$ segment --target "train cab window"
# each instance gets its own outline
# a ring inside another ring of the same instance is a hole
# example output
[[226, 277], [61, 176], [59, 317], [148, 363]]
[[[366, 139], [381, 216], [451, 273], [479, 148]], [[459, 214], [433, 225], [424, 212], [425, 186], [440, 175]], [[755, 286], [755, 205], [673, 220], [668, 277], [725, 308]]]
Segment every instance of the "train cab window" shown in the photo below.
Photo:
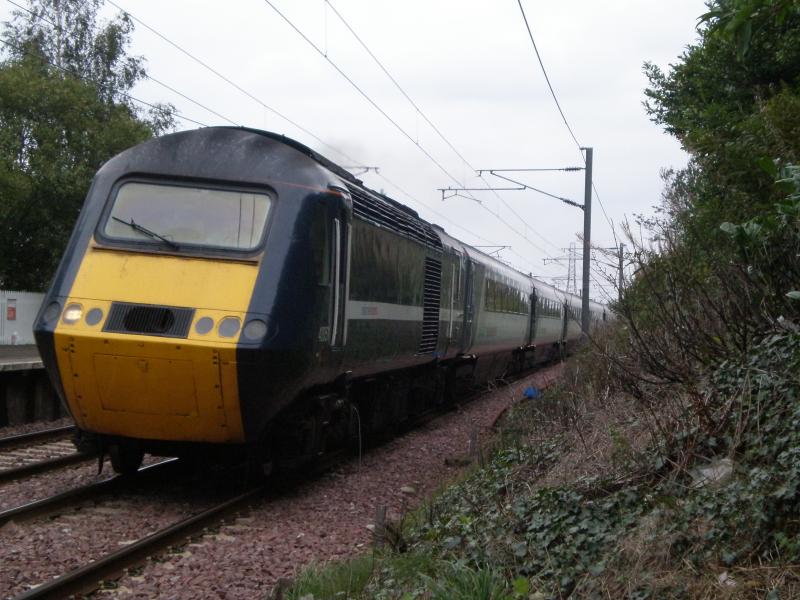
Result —
[[183, 246], [190, 246], [242, 251], [253, 250], [260, 245], [273, 198], [265, 193], [139, 182], [126, 182], [119, 187], [102, 233], [109, 239], [169, 246], [178, 251]]

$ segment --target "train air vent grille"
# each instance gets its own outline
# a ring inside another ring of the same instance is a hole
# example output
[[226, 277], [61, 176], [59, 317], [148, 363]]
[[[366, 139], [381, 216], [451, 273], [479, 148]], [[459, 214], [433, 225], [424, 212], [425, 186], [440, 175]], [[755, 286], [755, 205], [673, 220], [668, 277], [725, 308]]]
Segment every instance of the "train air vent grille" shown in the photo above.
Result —
[[414, 240], [436, 250], [441, 250], [442, 246], [440, 238], [429, 224], [422, 220], [411, 210], [393, 201], [369, 193], [350, 184], [346, 184], [352, 196], [354, 215], [359, 218], [388, 229]]
[[426, 258], [423, 289], [423, 319], [422, 334], [417, 354], [432, 354], [436, 349], [438, 342], [440, 311], [441, 271], [441, 261], [431, 258]]
[[114, 302], [102, 331], [110, 332], [167, 337], [186, 338], [194, 316], [194, 308], [185, 308]]

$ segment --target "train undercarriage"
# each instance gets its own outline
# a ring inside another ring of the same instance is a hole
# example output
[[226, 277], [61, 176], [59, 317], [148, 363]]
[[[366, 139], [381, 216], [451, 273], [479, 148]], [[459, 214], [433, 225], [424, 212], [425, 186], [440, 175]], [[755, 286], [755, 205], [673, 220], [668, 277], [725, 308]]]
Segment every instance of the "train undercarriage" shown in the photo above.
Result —
[[564, 348], [556, 346], [543, 353], [534, 347], [516, 349], [511, 356], [506, 353], [480, 357], [465, 355], [456, 359], [355, 379], [341, 377], [331, 385], [309, 391], [269, 424], [258, 443], [230, 445], [144, 440], [98, 435], [79, 431], [75, 441], [79, 450], [108, 456], [115, 472], [125, 474], [134, 473], [141, 465], [145, 454], [183, 457], [199, 463], [224, 461], [247, 462], [257, 471], [268, 472], [275, 468], [291, 470], [333, 451], [348, 450], [359, 451], [381, 439], [401, 432], [425, 413], [453, 406], [468, 398], [480, 384], [516, 376], [563, 354]]

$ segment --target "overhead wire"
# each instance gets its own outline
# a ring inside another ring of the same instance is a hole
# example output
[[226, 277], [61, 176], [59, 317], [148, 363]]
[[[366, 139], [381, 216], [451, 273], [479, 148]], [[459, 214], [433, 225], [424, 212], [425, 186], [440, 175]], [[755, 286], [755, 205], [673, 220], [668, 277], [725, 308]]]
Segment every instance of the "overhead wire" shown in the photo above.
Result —
[[[562, 109], [551, 83], [537, 46], [521, 0], [517, 0], [525, 25], [537, 59], [551, 95], [554, 101], [558, 111], [571, 137], [581, 154], [582, 159], [586, 164], [586, 159], [583, 153], [584, 148], [579, 142]], [[597, 191], [594, 181], [592, 181], [592, 187], [605, 218], [610, 226], [616, 243], [617, 241], [615, 226], [613, 222], [608, 215], [601, 199]]]
[[[170, 45], [239, 91], [258, 103], [263, 107], [338, 154], [354, 162], [358, 162], [356, 159], [339, 149], [329, 144], [312, 132], [287, 116], [270, 106], [223, 74], [179, 45], [157, 30], [112, 0], [106, 0], [110, 4], [131, 18]], [[382, 174], [378, 174], [391, 185], [428, 210], [449, 222], [477, 239], [488, 241], [487, 239], [455, 222], [418, 199], [404, 192], [396, 183], [392, 182]], [[206, 110], [231, 124], [238, 125], [235, 121], [202, 104], [163, 82], [148, 75], [147, 78]], [[180, 117], [200, 125], [200, 122], [180, 116]], [[491, 210], [489, 211], [502, 221], [505, 221]], [[453, 176], [448, 174], [453, 180], [459, 182]], [[539, 251], [544, 250], [535, 246]], [[135, 98], [136, 102], [143, 102]], [[521, 235], [518, 231], [514, 230], [517, 234]], [[298, 28], [294, 28], [301, 34]], [[292, 23], [283, 17], [287, 22]], [[376, 104], [376, 108], [381, 109]], [[13, 0], [8, 0], [13, 3]]]
[[[112, 0], [107, 0], [109, 4], [121, 11], [146, 29], [238, 91], [321, 144], [354, 163], [359, 163], [358, 159], [351, 156], [339, 148], [331, 145], [302, 125], [271, 106], [201, 59], [181, 46], [153, 27]], [[474, 232], [470, 231], [418, 199], [407, 193], [395, 183], [390, 180], [382, 173], [377, 173], [381, 178], [413, 201], [459, 228], [477, 239], [486, 241], [486, 239]]]
[[210, 108], [183, 93], [169, 85], [148, 74], [145, 74], [145, 78], [159, 85], [183, 98], [225, 121], [235, 126], [241, 126], [241, 124]]
[[[145, 73], [144, 78], [174, 93], [217, 117], [234, 125], [240, 125], [231, 119], [167, 84], [149, 74]], [[10, 4], [32, 15], [34, 19], [38, 19], [46, 22], [56, 28], [60, 29], [60, 25], [48, 18], [43, 14], [33, 11], [19, 4], [13, 0], [5, 0]], [[74, 75], [69, 69], [65, 69], [51, 61], [47, 61], [53, 66], [61, 70], [66, 73]], [[144, 104], [158, 110], [157, 106], [132, 97], [128, 95], [127, 96], [139, 103]], [[195, 120], [185, 117], [181, 115], [180, 118], [202, 126], [208, 126]]]
[[385, 118], [405, 137], [413, 144], [440, 170], [449, 178], [456, 183], [462, 183], [453, 175], [434, 157], [411, 135], [376, 102], [346, 73], [290, 19], [270, 0], [263, 0], [277, 14], [310, 46], [336, 70], [363, 98]]
[[341, 150], [329, 144], [308, 129], [268, 104], [207, 63], [190, 52], [144, 21], [121, 6], [113, 0], [105, 0], [111, 5], [121, 11], [149, 31], [205, 69], [261, 106], [265, 109], [294, 127], [327, 148], [332, 150], [349, 161], [356, 162], [358, 161]]
[[[54, 68], [59, 70], [68, 75], [76, 78], [93, 85], [97, 85], [97, 83], [85, 77], [80, 76], [59, 65], [43, 56], [33, 53], [5, 40], [0, 38], [0, 43], [32, 57], [42, 60]], [[142, 105], [146, 106], [158, 111], [163, 112], [165, 108], [140, 99], [126, 92], [117, 92], [122, 96]], [[190, 118], [176, 110], [172, 112], [181, 119], [188, 121], [203, 127], [209, 127], [206, 123]]]
[[566, 127], [576, 145], [581, 149], [581, 145], [578, 141], [563, 111], [555, 93], [537, 46], [525, 12], [521, 0], [517, 0], [535, 53], [551, 95]]
[[[352, 162], [361, 163], [359, 161], [342, 150], [328, 143], [308, 129], [276, 109], [272, 107], [219, 71], [181, 46], [153, 27], [112, 0], [106, 1], [168, 44], [249, 98], [326, 147]], [[490, 241], [485, 238], [452, 220], [422, 201], [409, 194], [396, 184], [386, 177], [384, 173], [378, 173], [379, 177], [413, 201], [477, 239], [484, 241]]]
[[[327, 143], [312, 132], [298, 123], [271, 107], [224, 75], [128, 11], [112, 0], [108, 0], [109, 3], [144, 27], [224, 81], [289, 123], [332, 150], [354, 162], [358, 161], [337, 148]], [[407, 192], [380, 172], [380, 177], [410, 199], [476, 239], [491, 243], [488, 239], [459, 224]], [[171, 86], [149, 75], [145, 75], [146, 78], [178, 95], [220, 118], [234, 125], [238, 125], [235, 121], [227, 117], [183, 93]], [[157, 110], [163, 110], [163, 108], [142, 100], [127, 93], [120, 92], [121, 95], [138, 103]], [[57, 27], [57, 25], [42, 15], [35, 13], [11, 0], [6, 0], [11, 4]], [[182, 119], [207, 128], [206, 123], [190, 118], [177, 111], [173, 111], [175, 115]], [[525, 236], [515, 229], [497, 214], [490, 210], [488, 211], [531, 244]], [[46, 61], [52, 66], [66, 73], [70, 71], [50, 61]], [[533, 264], [527, 259], [512, 249], [515, 254], [526, 263]], [[12, 44], [5, 42], [9, 46], [21, 50]], [[539, 251], [545, 251], [534, 245]]]
[[[245, 89], [216, 69], [181, 46], [153, 27], [112, 0], [107, 0], [108, 3], [124, 13], [158, 37], [207, 70], [257, 103], [329, 149], [355, 163], [361, 163], [357, 159], [338, 148], [329, 144], [308, 129], [276, 109], [268, 105], [252, 93]], [[445, 220], [479, 240], [488, 241], [487, 239], [460, 225], [413, 196], [406, 192], [395, 183], [390, 180], [382, 173], [377, 173], [381, 178], [409, 198]]]
[[[337, 10], [330, 0], [325, 0], [326, 4], [330, 7], [336, 16], [353, 36], [386, 76], [411, 105], [417, 113], [461, 160], [473, 173], [478, 171], [464, 156], [425, 113], [400, 84], [358, 34], [343, 15]], [[526, 229], [529, 229], [544, 242], [556, 248], [557, 246], [534, 229], [528, 223], [496, 190], [492, 190], [490, 183], [479, 173], [480, 179], [487, 185], [487, 191], [492, 191], [495, 197], [501, 201], [511, 213], [523, 223]]]
[[[373, 99], [341, 68], [290, 19], [270, 0], [263, 1], [283, 20], [312, 48], [325, 60], [372, 106], [385, 118], [406, 138], [413, 144], [441, 171], [456, 184], [463, 184], [438, 161]], [[534, 248], [547, 256], [548, 252], [531, 241], [526, 234], [519, 231], [498, 213], [486, 207], [483, 203], [479, 202], [482, 207], [512, 231], [518, 235]]]

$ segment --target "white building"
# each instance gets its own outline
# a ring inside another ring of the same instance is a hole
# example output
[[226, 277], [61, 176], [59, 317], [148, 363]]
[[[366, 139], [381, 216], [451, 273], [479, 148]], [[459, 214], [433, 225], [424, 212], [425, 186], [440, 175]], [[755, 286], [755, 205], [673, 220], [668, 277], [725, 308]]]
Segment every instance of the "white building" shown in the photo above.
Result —
[[19, 345], [34, 344], [33, 332], [32, 332], [34, 321], [45, 294], [38, 293], [0, 290], [0, 345]]

